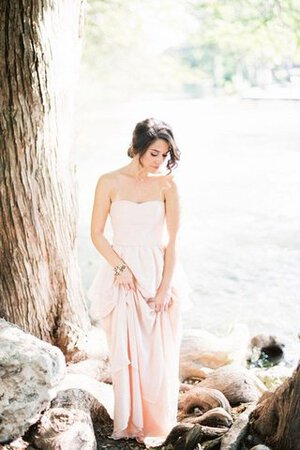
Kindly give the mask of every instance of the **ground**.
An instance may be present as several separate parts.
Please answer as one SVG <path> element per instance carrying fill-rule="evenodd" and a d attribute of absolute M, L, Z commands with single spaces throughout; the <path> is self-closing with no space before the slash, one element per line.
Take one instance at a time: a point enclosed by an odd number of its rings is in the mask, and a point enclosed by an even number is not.
<path fill-rule="evenodd" d="M 122 440 L 124 439 L 117 440 L 109 439 L 108 437 L 112 432 L 112 424 L 108 425 L 110 426 L 105 427 L 101 426 L 102 428 L 96 429 L 96 433 L 97 443 L 98 450 L 106 449 L 115 450 L 138 450 L 147 448 L 144 445 L 139 443 L 134 439 Z M 167 448 L 163 446 L 161 447 L 156 447 L 156 450 L 164 450 Z"/>

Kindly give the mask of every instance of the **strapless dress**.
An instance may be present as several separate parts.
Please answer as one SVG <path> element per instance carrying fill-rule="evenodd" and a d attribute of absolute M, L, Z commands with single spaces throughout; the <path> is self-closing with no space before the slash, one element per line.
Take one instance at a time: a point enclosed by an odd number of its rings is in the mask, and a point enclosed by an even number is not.
<path fill-rule="evenodd" d="M 189 287 L 177 264 L 175 269 L 171 287 L 168 294 L 173 300 L 172 305 L 165 311 L 156 313 L 149 300 L 154 297 L 162 279 L 164 263 L 165 203 L 159 200 L 137 203 L 126 200 L 117 200 L 112 203 L 110 213 L 113 235 L 112 247 L 131 269 L 136 280 L 136 291 L 125 289 L 114 284 L 114 275 L 112 267 L 107 262 L 103 262 L 88 291 L 88 297 L 91 303 L 90 312 L 92 320 L 98 321 L 105 331 L 109 352 L 114 393 L 114 429 L 111 437 L 115 439 L 135 437 L 139 439 L 156 438 L 162 442 L 176 423 L 179 383 L 179 353 L 182 329 L 181 313 L 183 305 L 182 300 L 186 295 Z"/>

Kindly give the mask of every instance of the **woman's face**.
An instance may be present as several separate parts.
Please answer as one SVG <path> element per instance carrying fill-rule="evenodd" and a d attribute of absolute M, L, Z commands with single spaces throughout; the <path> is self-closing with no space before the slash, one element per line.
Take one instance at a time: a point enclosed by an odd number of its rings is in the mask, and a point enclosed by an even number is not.
<path fill-rule="evenodd" d="M 154 173 L 158 171 L 162 166 L 167 159 L 169 152 L 169 145 L 164 139 L 158 139 L 152 143 L 148 148 L 145 153 L 141 158 L 141 161 L 146 171 Z"/>

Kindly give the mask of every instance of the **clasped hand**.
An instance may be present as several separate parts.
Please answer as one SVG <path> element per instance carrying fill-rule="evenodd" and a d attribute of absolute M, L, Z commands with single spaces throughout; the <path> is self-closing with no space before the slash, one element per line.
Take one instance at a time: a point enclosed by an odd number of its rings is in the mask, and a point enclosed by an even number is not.
<path fill-rule="evenodd" d="M 126 290 L 132 290 L 136 291 L 135 278 L 133 274 L 129 268 L 127 266 L 126 269 L 122 272 L 119 275 L 115 276 L 114 283 L 115 284 L 119 286 L 123 286 Z"/>
<path fill-rule="evenodd" d="M 157 293 L 155 297 L 149 299 L 148 302 L 149 306 L 155 310 L 155 312 L 160 312 L 169 308 L 173 303 L 171 296 L 167 293 L 165 294 Z M 118 286 L 123 286 L 127 290 L 132 290 L 136 291 L 136 281 L 134 275 L 128 267 L 116 277 L 115 276 L 114 284 Z"/>
<path fill-rule="evenodd" d="M 157 293 L 155 297 L 149 299 L 148 302 L 148 303 L 151 308 L 151 304 L 154 305 L 154 309 L 156 312 L 160 312 L 164 310 L 166 311 L 173 303 L 173 299 L 172 298 L 168 293 L 166 294 Z"/>

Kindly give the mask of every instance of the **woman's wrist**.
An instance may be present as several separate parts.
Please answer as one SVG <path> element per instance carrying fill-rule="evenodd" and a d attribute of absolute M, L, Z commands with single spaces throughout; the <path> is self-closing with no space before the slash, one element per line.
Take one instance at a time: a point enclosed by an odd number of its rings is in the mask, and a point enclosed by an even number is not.
<path fill-rule="evenodd" d="M 157 292 L 157 295 L 161 295 L 163 296 L 167 295 L 168 292 L 170 288 L 169 286 L 160 286 Z"/>
<path fill-rule="evenodd" d="M 119 276 L 121 272 L 122 273 L 127 267 L 127 266 L 124 262 L 123 260 L 121 263 L 113 267 L 114 273 L 115 276 Z"/>

